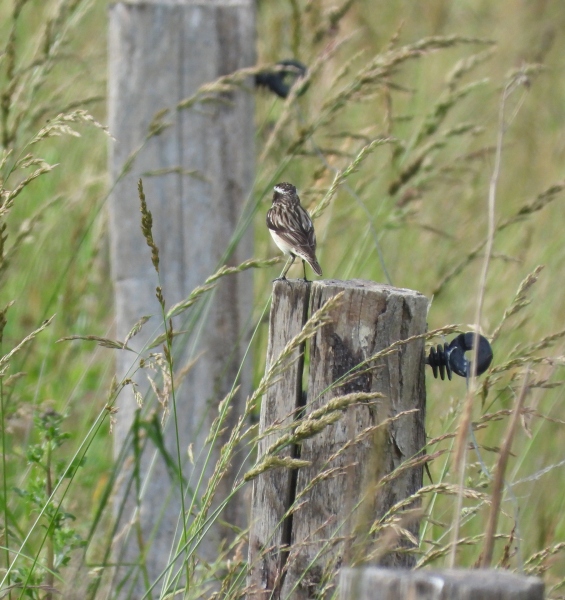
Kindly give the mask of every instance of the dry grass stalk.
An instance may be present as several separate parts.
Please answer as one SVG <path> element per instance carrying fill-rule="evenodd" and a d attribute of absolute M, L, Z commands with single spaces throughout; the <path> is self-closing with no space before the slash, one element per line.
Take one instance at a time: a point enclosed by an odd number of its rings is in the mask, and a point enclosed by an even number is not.
<path fill-rule="evenodd" d="M 440 559 L 453 552 L 452 547 L 454 543 L 457 547 L 466 546 L 478 546 L 482 541 L 485 535 L 481 533 L 477 535 L 457 539 L 435 550 L 431 551 L 419 560 L 416 565 L 416 568 L 421 568 Z M 502 534 L 495 534 L 495 540 L 507 540 L 510 535 Z"/>
<path fill-rule="evenodd" d="M 318 330 L 331 320 L 330 315 L 340 301 L 342 294 L 338 294 L 329 300 L 307 320 L 300 333 L 290 340 L 262 378 L 260 383 L 246 403 L 245 413 L 241 415 L 231 432 L 228 440 L 222 448 L 219 459 L 204 491 L 198 513 L 191 528 L 197 531 L 203 531 L 219 484 L 231 464 L 232 456 L 238 443 L 247 435 L 246 423 L 250 413 L 254 410 L 258 400 L 273 383 L 276 378 L 282 374 L 289 364 L 289 360 L 300 345 L 315 334 Z M 276 464 L 263 461 L 245 473 L 240 481 L 234 484 L 233 493 L 240 489 L 244 483 L 270 468 L 274 468 Z M 218 432 L 223 425 L 230 403 L 230 398 L 236 393 L 234 388 L 222 402 L 218 409 L 219 415 L 214 422 L 214 426 Z M 225 504 L 229 499 L 222 502 Z M 197 541 L 194 546 L 198 545 Z"/>
<path fill-rule="evenodd" d="M 489 186 L 488 203 L 488 228 L 484 261 L 478 287 L 478 297 L 475 321 L 475 328 L 474 347 L 472 361 L 473 366 L 477 363 L 478 341 L 488 272 L 496 230 L 495 225 L 495 208 L 497 188 L 500 175 L 504 134 L 506 130 L 505 117 L 506 102 L 511 93 L 523 82 L 522 75 L 518 74 L 510 79 L 505 86 L 500 103 L 495 161 Z M 463 488 L 465 465 L 467 449 L 467 440 L 471 419 L 473 403 L 476 386 L 476 375 L 474 371 L 470 374 L 468 391 L 465 399 L 461 418 L 458 427 L 457 437 L 455 442 L 454 469 L 459 479 L 459 485 Z M 458 539 L 463 498 L 460 494 L 455 510 L 452 542 Z M 457 546 L 453 542 L 450 557 L 450 566 L 454 567 Z"/>
<path fill-rule="evenodd" d="M 540 563 L 554 555 L 565 550 L 565 542 L 562 542 L 546 548 L 533 554 L 526 562 L 524 566 L 524 572 L 529 575 L 540 575 L 548 568 Z"/>
<path fill-rule="evenodd" d="M 509 308 L 505 310 L 501 321 L 491 336 L 491 344 L 497 339 L 505 323 L 509 318 L 517 313 L 530 304 L 531 300 L 529 300 L 527 295 L 531 287 L 537 282 L 539 275 L 543 269 L 543 265 L 539 265 L 522 281 L 516 294 Z"/>
<path fill-rule="evenodd" d="M 0 374 L 2 374 L 8 366 L 11 359 L 41 332 L 49 326 L 55 317 L 54 315 L 43 322 L 41 326 L 36 329 L 29 334 L 7 353 L 0 357 Z M 5 315 L 5 308 L 1 315 Z"/>
<path fill-rule="evenodd" d="M 530 202 L 521 207 L 515 214 L 508 218 L 501 221 L 496 227 L 496 235 L 510 226 L 521 222 L 525 219 L 547 207 L 558 197 L 565 188 L 565 180 L 560 180 L 539 194 Z M 434 288 L 432 292 L 434 297 L 442 293 L 448 283 L 459 274 L 480 255 L 483 249 L 487 244 L 487 237 L 480 242 L 458 263 L 449 269 L 448 271 Z"/>
<path fill-rule="evenodd" d="M 528 386 L 529 368 L 525 373 L 521 392 L 517 398 L 511 420 L 509 421 L 507 430 L 495 471 L 489 516 L 485 533 L 485 539 L 481 567 L 487 568 L 491 565 L 494 546 L 494 540 L 504 485 L 504 476 L 519 418 L 528 390 Z"/>

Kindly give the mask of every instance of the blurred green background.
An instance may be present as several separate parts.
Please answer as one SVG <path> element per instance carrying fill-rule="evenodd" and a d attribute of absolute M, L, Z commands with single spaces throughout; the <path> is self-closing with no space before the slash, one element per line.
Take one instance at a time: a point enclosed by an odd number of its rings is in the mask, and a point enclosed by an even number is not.
<path fill-rule="evenodd" d="M 334 170 L 347 168 L 364 145 L 384 135 L 392 140 L 376 148 L 346 181 L 316 223 L 320 260 L 326 278 L 387 280 L 378 251 L 394 285 L 416 289 L 432 299 L 428 321 L 430 329 L 457 322 L 467 329 L 474 323 L 483 254 L 471 255 L 487 235 L 487 201 L 500 125 L 501 99 L 511 72 L 528 73 L 510 95 L 505 106 L 501 170 L 496 192 L 496 223 L 522 214 L 521 218 L 496 234 L 485 293 L 481 329 L 490 336 L 512 303 L 521 282 L 539 265 L 546 266 L 527 296 L 533 301 L 505 324 L 494 346 L 495 366 L 508 365 L 488 378 L 486 397 L 477 397 L 474 416 L 512 408 L 523 377 L 523 364 L 506 364 L 515 356 L 535 365 L 534 385 L 525 403 L 554 421 L 533 418 L 518 432 L 507 476 L 508 483 L 527 478 L 506 495 L 499 531 L 509 533 L 519 524 L 507 563 L 515 568 L 534 553 L 565 541 L 565 465 L 541 472 L 564 459 L 562 370 L 565 283 L 563 194 L 557 192 L 534 204 L 539 195 L 565 179 L 564 161 L 565 145 L 565 4 L 560 0 L 484 0 L 367 1 L 290 0 L 276 3 L 263 0 L 257 3 L 257 51 L 259 64 L 297 57 L 311 68 L 308 89 L 290 106 L 263 90 L 256 91 L 257 163 L 255 194 L 255 256 L 263 259 L 277 254 L 263 223 L 271 195 L 262 193 L 278 180 L 294 182 L 305 205 L 313 209 L 333 182 Z M 26 447 L 35 437 L 32 414 L 52 408 L 69 414 L 64 427 L 72 435 L 64 450 L 71 455 L 106 402 L 113 371 L 112 351 L 79 342 L 55 344 L 61 336 L 91 334 L 112 337 L 113 313 L 107 242 L 107 138 L 97 129 L 80 125 L 81 138 L 54 138 L 41 142 L 35 153 L 57 167 L 24 190 L 5 219 L 8 235 L 0 282 L 0 305 L 12 301 L 2 343 L 2 355 L 54 313 L 54 323 L 14 359 L 3 384 L 6 443 L 5 475 L 9 488 L 21 485 L 28 473 Z M 49 119 L 80 106 L 105 124 L 107 2 L 24 2 L 11 38 L 13 2 L 0 2 L 0 39 L 14 41 L 14 70 L 10 73 L 8 51 L 0 55 L 0 88 L 4 98 L 15 73 L 21 84 L 12 96 L 15 139 L 9 141 L 16 155 Z M 111 435 L 105 427 L 98 434 L 67 501 L 84 536 L 111 469 Z M 465 390 L 465 381 L 435 382 L 428 371 L 428 434 L 430 438 L 454 431 Z M 476 433 L 484 468 L 471 450 L 466 483 L 482 492 L 491 490 L 484 469 L 492 470 L 506 426 L 506 417 Z M 429 36 L 453 36 L 450 47 L 417 53 L 378 76 L 367 67 L 385 64 L 387 55 Z M 453 515 L 453 497 L 429 498 L 434 522 L 424 536 L 440 546 L 450 541 L 446 532 Z M 48 70 L 41 74 L 32 64 L 58 25 L 66 32 Z M 480 535 L 486 522 L 486 506 L 469 501 L 461 536 Z M 257 318 L 267 300 L 279 266 L 255 273 Z M 549 586 L 560 585 L 565 573 L 563 553 L 544 558 Z M 254 372 L 256 381 L 262 376 L 267 331 L 264 325 L 256 339 Z M 28 510 L 7 498 L 13 520 L 23 534 L 28 524 Z M 432 464 L 433 481 L 452 481 L 445 455 Z M 471 567 L 481 553 L 477 543 L 460 551 L 457 564 Z M 444 278 L 460 264 L 462 270 L 443 284 Z M 64 5 L 64 18 L 47 25 Z M 451 77 L 455 68 L 462 68 L 460 78 Z"/>

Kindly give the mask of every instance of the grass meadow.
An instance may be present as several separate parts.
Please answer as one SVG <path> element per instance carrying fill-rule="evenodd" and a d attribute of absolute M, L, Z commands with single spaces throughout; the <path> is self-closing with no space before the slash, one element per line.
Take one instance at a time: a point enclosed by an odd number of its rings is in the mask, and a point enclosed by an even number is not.
<path fill-rule="evenodd" d="M 263 222 L 271 198 L 259 195 L 275 181 L 293 181 L 307 207 L 317 216 L 318 257 L 327 278 L 364 278 L 418 290 L 432 300 L 427 323 L 430 330 L 454 324 L 464 332 L 477 326 L 492 341 L 495 358 L 489 372 L 467 388 L 465 380 L 435 381 L 427 371 L 427 430 L 433 482 L 425 492 L 418 565 L 473 567 L 482 562 L 492 535 L 492 506 L 498 515 L 492 565 L 544 577 L 548 598 L 565 598 L 565 409 L 563 387 L 565 324 L 565 211 L 565 4 L 559 0 L 441 0 L 381 2 L 366 0 L 257 1 L 257 52 L 260 65 L 295 56 L 310 67 L 302 92 L 286 102 L 262 90 L 256 93 L 256 136 L 255 227 L 243 234 L 255 236 L 254 258 L 260 261 L 277 255 Z M 111 404 L 115 399 L 114 350 L 85 341 L 57 342 L 68 335 L 111 338 L 114 325 L 108 242 L 107 201 L 106 62 L 107 2 L 92 0 L 0 0 L 0 392 L 2 460 L 0 464 L 0 598 L 37 598 L 113 598 L 116 590 L 103 576 L 111 528 L 108 486 L 117 468 L 112 462 Z M 177 597 L 240 597 L 245 591 L 245 555 L 225 553 L 214 566 L 223 588 L 208 588 L 192 557 L 186 571 L 195 581 L 189 590 L 176 589 Z M 254 273 L 254 309 L 258 323 L 281 265 L 263 264 Z M 254 389 L 262 389 L 268 324 L 262 321 L 252 342 Z M 503 488 L 497 490 L 495 475 L 507 459 Z M 151 597 L 173 597 L 171 589 L 156 587 Z M 470 420 L 475 428 L 471 447 L 463 435 Z M 514 410 L 522 409 L 512 430 Z M 289 276 L 300 277 L 299 266 Z"/>

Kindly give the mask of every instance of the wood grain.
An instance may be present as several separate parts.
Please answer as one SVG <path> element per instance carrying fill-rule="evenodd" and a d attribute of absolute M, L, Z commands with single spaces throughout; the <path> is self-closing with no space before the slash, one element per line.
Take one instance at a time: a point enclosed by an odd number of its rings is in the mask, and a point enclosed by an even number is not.
<path fill-rule="evenodd" d="M 331 321 L 320 329 L 310 341 L 306 375 L 301 378 L 297 372 L 280 379 L 271 389 L 262 406 L 260 433 L 270 426 L 286 419 L 299 400 L 307 400 L 302 411 L 304 418 L 325 407 L 331 399 L 355 393 L 378 394 L 382 397 L 357 402 L 345 410 L 343 416 L 293 450 L 295 456 L 311 464 L 298 470 L 296 478 L 284 468 L 265 473 L 255 484 L 250 539 L 250 598 L 311 598 L 334 588 L 340 566 L 362 561 L 381 543 L 369 532 L 374 523 L 396 503 L 416 492 L 422 486 L 422 466 L 407 468 L 387 483 L 378 485 L 382 478 L 421 453 L 425 443 L 424 421 L 425 415 L 424 348 L 422 339 L 415 339 L 378 360 L 368 360 L 395 342 L 426 333 L 427 299 L 419 293 L 360 280 L 311 283 L 308 315 L 312 314 L 339 293 L 343 292 L 342 302 L 330 313 Z M 270 359 L 289 341 L 306 317 L 302 303 L 307 295 L 302 284 L 292 281 L 275 285 L 271 314 L 269 355 Z M 381 561 L 402 565 L 410 565 L 413 560 L 398 552 L 389 552 Z M 413 517 L 401 525 L 417 537 L 418 521 Z M 281 527 L 282 517 L 292 505 L 292 518 L 285 521 L 290 532 Z M 307 391 L 295 389 L 307 378 Z M 290 544 L 288 552 L 281 552 L 284 544 Z M 266 441 L 258 455 L 268 446 Z"/>
<path fill-rule="evenodd" d="M 290 540 L 290 522 L 283 517 L 291 505 L 295 477 L 293 472 L 285 469 L 277 469 L 260 475 L 254 480 L 249 541 L 249 571 L 248 584 L 254 591 L 253 598 L 268 598 L 271 590 L 276 590 L 280 587 L 286 547 Z M 299 354 L 305 350 L 303 346 L 295 351 L 285 372 L 263 397 L 260 418 L 260 435 L 273 425 L 279 424 L 280 430 L 261 437 L 258 446 L 258 461 L 263 456 L 268 448 L 288 430 L 288 426 L 296 417 L 296 412 L 302 403 L 303 360 Z M 275 282 L 273 289 L 273 301 L 271 305 L 266 370 L 278 358 L 287 343 L 300 332 L 307 319 L 310 283 L 289 280 Z M 282 457 L 293 455 L 295 448 L 289 447 L 278 454 Z"/>
<path fill-rule="evenodd" d="M 367 534 L 374 521 L 400 500 L 416 492 L 422 486 L 422 467 L 407 470 L 384 487 L 375 488 L 379 479 L 422 451 L 425 443 L 424 341 L 420 339 L 400 347 L 398 351 L 371 364 L 372 368 L 339 386 L 339 379 L 376 353 L 396 342 L 426 332 L 427 298 L 416 292 L 359 280 L 347 281 L 322 281 L 313 283 L 309 311 L 314 312 L 331 297 L 344 291 L 343 301 L 333 316 L 333 323 L 320 330 L 311 342 L 307 413 L 320 408 L 332 397 L 357 392 L 377 392 L 384 395 L 373 404 L 363 403 L 349 408 L 343 418 L 302 444 L 301 458 L 310 461 L 313 466 L 299 470 L 296 495 L 303 504 L 293 517 L 291 551 L 281 597 L 308 598 L 342 565 L 360 559 L 359 554 L 374 551 L 373 542 Z M 386 420 L 411 409 L 418 409 L 369 435 L 359 435 Z M 400 565 L 410 564 L 413 560 L 405 555 L 390 554 L 381 560 Z M 403 525 L 417 535 L 418 523 L 413 521 Z M 326 475 L 312 488 L 309 483 L 325 471 Z"/>
<path fill-rule="evenodd" d="M 237 228 L 253 183 L 254 161 L 254 105 L 252 95 L 242 90 L 229 94 L 220 102 L 198 105 L 189 110 L 176 110 L 176 104 L 195 93 L 200 85 L 254 63 L 254 6 L 252 0 L 205 2 L 150 2 L 113 4 L 109 12 L 109 124 L 116 142 L 111 145 L 109 163 L 113 187 L 109 204 L 111 260 L 116 302 L 116 337 L 122 340 L 141 315 L 155 315 L 129 344 L 138 351 L 163 328 L 154 292 L 158 281 L 150 259 L 150 251 L 141 235 L 137 179 L 143 177 L 148 206 L 153 215 L 153 235 L 160 252 L 160 280 L 168 307 L 180 301 L 219 267 Z M 252 276 L 250 272 L 222 279 L 212 296 L 187 316 L 174 320 L 175 330 L 190 329 L 190 334 L 176 340 L 175 366 L 178 370 L 191 359 L 200 357 L 177 392 L 181 452 L 187 479 L 192 475 L 186 449 L 192 444 L 195 478 L 203 468 L 204 442 L 220 401 L 232 387 L 249 337 L 252 300 Z M 170 478 L 161 455 L 152 447 L 143 457 L 141 473 L 145 485 L 139 516 L 145 542 L 154 536 L 146 562 L 151 580 L 160 573 L 174 544 L 180 510 L 179 485 Z M 121 452 L 137 409 L 132 393 L 127 389 L 120 396 L 115 438 L 115 455 Z M 135 372 L 137 362 L 131 353 L 118 354 L 116 368 L 118 379 L 133 375 L 142 393 L 149 391 L 146 373 Z M 253 256 L 253 234 L 249 230 L 227 254 L 227 264 L 237 264 Z M 230 418 L 234 420 L 242 413 L 245 399 L 250 390 L 251 373 L 248 363 L 240 375 L 241 390 L 234 400 Z M 127 534 L 130 523 L 123 522 L 121 559 L 135 563 L 140 553 L 136 536 Z M 228 522 L 244 526 L 247 515 L 243 501 L 235 500 L 221 516 Z M 228 530 L 213 528 L 200 550 L 205 557 L 215 558 L 219 542 Z M 172 419 L 164 426 L 167 450 L 175 457 L 177 451 Z M 158 112 L 167 109 L 160 119 L 166 126 L 159 135 L 147 137 Z M 125 513 L 131 520 L 135 503 L 130 493 Z M 224 478 L 222 494 L 230 492 L 233 475 Z M 123 500 L 126 488 L 122 485 L 116 497 L 116 506 Z M 216 452 L 206 468 L 205 483 L 215 461 Z"/>
<path fill-rule="evenodd" d="M 544 600 L 544 584 L 539 578 L 520 575 L 501 570 L 476 569 L 472 570 L 454 569 L 423 571 L 413 571 L 372 567 L 364 567 L 356 569 L 343 569 L 340 578 L 340 600 L 396 600 L 400 599 L 421 600 Z"/>

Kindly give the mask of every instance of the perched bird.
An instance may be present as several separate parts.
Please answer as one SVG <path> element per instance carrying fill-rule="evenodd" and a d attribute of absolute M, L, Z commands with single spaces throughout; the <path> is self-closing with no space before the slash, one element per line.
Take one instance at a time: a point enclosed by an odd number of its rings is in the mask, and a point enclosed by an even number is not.
<path fill-rule="evenodd" d="M 292 261 L 288 263 L 278 280 L 286 280 L 285 276 L 296 257 L 302 258 L 304 271 L 304 280 L 307 281 L 306 277 L 305 262 L 308 262 L 311 267 L 318 275 L 322 275 L 322 270 L 316 258 L 315 252 L 316 248 L 316 240 L 313 223 L 309 215 L 301 205 L 295 186 L 289 183 L 280 183 L 274 186 L 274 193 L 271 207 L 267 213 L 266 220 L 267 226 L 275 243 L 283 253 L 292 257 Z"/>

